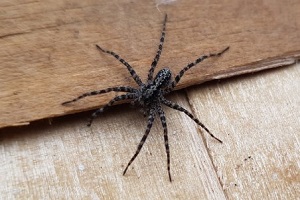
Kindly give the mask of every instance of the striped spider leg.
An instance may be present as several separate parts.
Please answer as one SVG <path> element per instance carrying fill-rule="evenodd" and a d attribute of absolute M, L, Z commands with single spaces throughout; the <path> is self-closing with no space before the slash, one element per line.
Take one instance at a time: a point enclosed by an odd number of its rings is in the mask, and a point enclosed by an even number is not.
<path fill-rule="evenodd" d="M 165 38 L 167 15 L 165 15 L 159 46 L 148 73 L 147 81 L 144 84 L 141 79 L 137 74 L 130 64 L 113 51 L 106 50 L 96 44 L 97 49 L 101 52 L 111 55 L 125 66 L 138 86 L 139 87 L 135 88 L 128 86 L 113 87 L 105 89 L 85 93 L 72 100 L 61 103 L 64 105 L 75 102 L 81 99 L 89 96 L 98 95 L 110 92 L 123 92 L 125 93 L 114 98 L 101 108 L 95 111 L 92 115 L 88 125 L 90 126 L 94 118 L 95 118 L 109 107 L 113 105 L 115 102 L 123 100 L 130 100 L 132 104 L 137 105 L 143 108 L 144 112 L 148 117 L 145 133 L 139 143 L 134 155 L 131 158 L 124 170 L 122 175 L 125 175 L 128 169 L 140 152 L 151 130 L 155 117 L 159 117 L 163 128 L 165 148 L 167 156 L 167 169 L 170 182 L 172 181 L 170 169 L 170 153 L 168 137 L 168 132 L 165 113 L 164 112 L 162 106 L 163 105 L 184 113 L 202 128 L 214 139 L 221 143 L 223 142 L 212 134 L 207 127 L 187 110 L 181 106 L 166 99 L 164 96 L 172 91 L 179 82 L 185 73 L 187 71 L 202 61 L 211 57 L 216 57 L 220 56 L 230 48 L 228 47 L 217 53 L 212 53 L 207 55 L 203 55 L 196 59 L 194 62 L 190 63 L 180 71 L 173 81 L 171 81 L 172 74 L 169 68 L 164 68 L 158 71 L 155 77 L 153 77 L 155 69 L 157 65 L 161 55 Z"/>

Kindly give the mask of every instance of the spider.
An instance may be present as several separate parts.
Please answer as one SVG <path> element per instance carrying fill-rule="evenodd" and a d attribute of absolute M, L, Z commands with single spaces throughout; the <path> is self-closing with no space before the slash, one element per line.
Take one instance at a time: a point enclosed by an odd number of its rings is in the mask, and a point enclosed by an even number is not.
<path fill-rule="evenodd" d="M 169 181 L 172 182 L 170 170 L 170 155 L 167 126 L 165 114 L 162 108 L 162 104 L 166 106 L 182 112 L 184 113 L 200 126 L 213 138 L 222 144 L 222 141 L 213 135 L 203 123 L 202 123 L 188 111 L 181 106 L 166 99 L 164 96 L 172 91 L 181 79 L 185 72 L 197 64 L 210 57 L 220 56 L 230 48 L 228 47 L 219 52 L 201 56 L 194 61 L 190 63 L 180 71 L 178 75 L 176 75 L 174 80 L 172 80 L 172 74 L 169 68 L 164 68 L 159 71 L 153 79 L 154 70 L 160 58 L 164 42 L 167 18 L 167 15 L 165 15 L 160 41 L 156 55 L 149 70 L 147 80 L 144 84 L 140 78 L 136 73 L 132 66 L 117 54 L 112 51 L 105 50 L 98 45 L 95 47 L 100 51 L 109 54 L 116 58 L 120 62 L 127 67 L 127 69 L 138 86 L 138 88 L 134 88 L 130 86 L 111 87 L 106 89 L 93 91 L 85 93 L 72 100 L 61 103 L 64 105 L 74 102 L 86 97 L 96 95 L 107 93 L 112 91 L 117 92 L 123 92 L 127 93 L 117 96 L 111 100 L 103 107 L 95 111 L 92 115 L 87 125 L 90 126 L 95 118 L 109 107 L 113 105 L 115 102 L 123 100 L 131 100 L 132 105 L 138 105 L 142 107 L 144 115 L 148 116 L 148 120 L 146 130 L 141 140 L 140 141 L 135 153 L 130 160 L 123 172 L 123 175 L 125 175 L 129 167 L 138 155 L 144 144 L 149 134 L 155 118 L 158 114 L 162 125 L 164 133 L 164 143 L 167 156 L 167 166 Z"/>

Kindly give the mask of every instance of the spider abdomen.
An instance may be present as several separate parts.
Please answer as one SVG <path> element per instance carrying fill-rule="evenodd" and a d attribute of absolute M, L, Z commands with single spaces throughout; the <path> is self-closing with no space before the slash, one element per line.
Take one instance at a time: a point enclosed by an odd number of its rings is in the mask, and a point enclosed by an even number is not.
<path fill-rule="evenodd" d="M 170 69 L 166 68 L 161 69 L 157 74 L 156 77 L 155 77 L 153 82 L 156 87 L 160 89 L 161 88 L 163 88 L 169 85 L 170 84 L 171 76 L 172 75 Z"/>

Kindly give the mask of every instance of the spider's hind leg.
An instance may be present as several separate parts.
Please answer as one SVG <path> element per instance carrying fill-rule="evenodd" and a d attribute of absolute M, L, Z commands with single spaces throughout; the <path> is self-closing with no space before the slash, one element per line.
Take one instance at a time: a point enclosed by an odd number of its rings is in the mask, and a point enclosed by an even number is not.
<path fill-rule="evenodd" d="M 102 52 L 109 54 L 113 56 L 118 60 L 124 65 L 126 66 L 128 70 L 132 77 L 139 86 L 141 86 L 143 84 L 141 80 L 135 71 L 129 63 L 128 63 L 122 58 L 117 54 L 115 52 L 106 50 L 102 48 L 98 45 L 96 44 L 97 49 Z"/>
<path fill-rule="evenodd" d="M 175 87 L 182 77 L 186 71 L 187 71 L 194 66 L 206 59 L 212 57 L 220 56 L 228 50 L 229 50 L 229 46 L 227 47 L 221 51 L 217 53 L 212 53 L 207 55 L 203 55 L 197 59 L 193 62 L 188 64 L 187 66 L 183 68 L 175 78 L 175 80 L 171 83 L 171 87 L 170 89 L 176 88 Z"/>
<path fill-rule="evenodd" d="M 164 42 L 166 26 L 167 16 L 167 14 L 165 14 L 165 18 L 163 24 L 163 29 L 161 33 L 160 43 L 158 49 L 158 50 L 149 70 L 148 77 L 148 82 L 152 80 L 153 79 L 153 75 L 155 67 L 156 67 L 160 57 L 162 50 Z"/>

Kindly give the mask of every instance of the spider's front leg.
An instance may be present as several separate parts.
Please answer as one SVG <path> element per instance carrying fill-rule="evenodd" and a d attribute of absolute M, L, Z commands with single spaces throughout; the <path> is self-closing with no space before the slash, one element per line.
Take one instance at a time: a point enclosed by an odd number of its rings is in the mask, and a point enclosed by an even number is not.
<path fill-rule="evenodd" d="M 148 119 L 147 127 L 145 133 L 142 138 L 133 157 L 130 160 L 125 169 L 123 173 L 123 175 L 125 175 L 127 170 L 128 170 L 129 167 L 135 159 L 139 153 L 143 146 L 149 134 L 154 121 L 155 116 L 156 112 L 155 114 L 155 109 L 151 109 L 149 114 Z"/>
<path fill-rule="evenodd" d="M 130 99 L 129 100 L 136 98 L 136 94 L 134 93 L 129 93 L 127 94 L 121 95 L 114 98 L 107 104 L 103 107 L 95 111 L 92 115 L 87 126 L 91 126 L 92 123 L 94 119 L 106 109 L 111 106 L 116 102 L 118 101 Z"/>
<path fill-rule="evenodd" d="M 114 87 L 101 90 L 88 92 L 83 94 L 72 100 L 68 101 L 62 103 L 62 105 L 65 105 L 70 103 L 75 102 L 81 99 L 86 97 L 91 96 L 107 93 L 112 91 L 119 92 L 132 92 L 130 93 L 136 92 L 136 88 L 135 90 L 134 88 L 127 86 L 123 87 Z"/>
<path fill-rule="evenodd" d="M 188 111 L 184 108 L 181 106 L 166 99 L 162 99 L 161 102 L 167 106 L 176 110 L 180 111 L 184 113 L 189 117 L 195 122 L 199 125 L 213 138 L 218 141 L 218 142 L 223 143 L 223 142 L 211 133 L 208 128 L 195 117 Z"/>
<path fill-rule="evenodd" d="M 170 182 L 172 182 L 172 180 L 170 170 L 170 153 L 169 146 L 168 133 L 166 119 L 165 114 L 163 110 L 159 104 L 158 111 L 158 112 L 160 116 L 160 118 L 164 132 L 164 138 L 165 146 L 167 157 L 167 168 Z"/>

